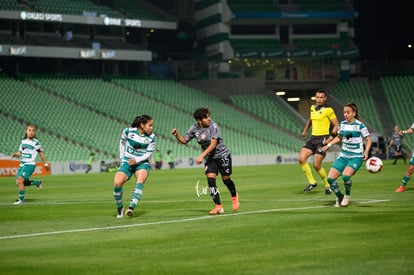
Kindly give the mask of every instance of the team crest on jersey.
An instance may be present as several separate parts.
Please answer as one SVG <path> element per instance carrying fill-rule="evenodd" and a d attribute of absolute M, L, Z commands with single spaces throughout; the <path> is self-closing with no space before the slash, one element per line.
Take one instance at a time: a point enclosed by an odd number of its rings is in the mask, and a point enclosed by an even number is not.
<path fill-rule="evenodd" d="M 197 139 L 197 140 L 201 141 L 199 140 L 204 140 L 206 139 L 206 135 L 203 131 L 202 133 L 196 132 L 195 135 Z"/>

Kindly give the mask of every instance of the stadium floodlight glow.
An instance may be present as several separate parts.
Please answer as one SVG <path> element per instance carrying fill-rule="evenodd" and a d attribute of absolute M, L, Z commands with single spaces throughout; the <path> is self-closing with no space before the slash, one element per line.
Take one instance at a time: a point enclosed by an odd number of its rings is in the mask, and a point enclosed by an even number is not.
<path fill-rule="evenodd" d="M 411 49 L 412 48 L 412 44 L 408 44 L 408 46 L 407 47 Z"/>
<path fill-rule="evenodd" d="M 287 98 L 287 101 L 290 102 L 295 102 L 300 101 L 300 98 L 298 97 L 290 97 L 292 98 Z"/>
<path fill-rule="evenodd" d="M 313 97 L 312 95 L 311 100 L 315 100 L 316 99 L 314 95 Z"/>
<path fill-rule="evenodd" d="M 284 91 L 277 91 L 274 93 L 278 96 L 281 96 L 286 95 L 286 92 Z"/>

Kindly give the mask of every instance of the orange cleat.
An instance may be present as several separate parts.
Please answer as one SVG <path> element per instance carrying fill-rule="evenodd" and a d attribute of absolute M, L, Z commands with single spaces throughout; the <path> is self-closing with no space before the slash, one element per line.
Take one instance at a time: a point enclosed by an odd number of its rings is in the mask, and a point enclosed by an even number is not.
<path fill-rule="evenodd" d="M 237 192 L 235 197 L 232 197 L 232 206 L 234 211 L 237 211 L 240 205 L 238 198 L 238 194 Z"/>
<path fill-rule="evenodd" d="M 400 186 L 394 191 L 397 192 L 404 192 L 405 191 L 405 187 L 404 186 Z"/>
<path fill-rule="evenodd" d="M 216 205 L 214 209 L 210 210 L 209 213 L 210 215 L 223 214 L 224 212 L 224 210 L 221 204 L 220 205 Z"/>

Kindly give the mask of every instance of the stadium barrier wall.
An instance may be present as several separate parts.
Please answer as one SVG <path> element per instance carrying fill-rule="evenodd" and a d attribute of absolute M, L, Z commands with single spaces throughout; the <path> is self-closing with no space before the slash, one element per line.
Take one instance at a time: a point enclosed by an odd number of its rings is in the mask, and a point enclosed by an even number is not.
<path fill-rule="evenodd" d="M 275 165 L 292 164 L 298 164 L 298 154 L 281 154 L 279 155 L 259 155 L 237 156 L 232 157 L 233 162 L 233 166 Z M 74 161 L 72 162 L 50 162 L 51 168 L 49 171 L 45 170 L 42 162 L 36 162 L 36 169 L 34 175 L 45 175 L 76 174 L 86 173 L 87 165 L 86 161 Z M 0 159 L 0 177 L 16 176 L 20 161 L 16 160 Z M 107 162 L 101 161 L 103 162 L 95 161 L 92 165 L 92 170 L 88 173 L 112 172 L 116 171 L 120 160 L 111 160 Z M 188 168 L 201 168 L 203 165 L 197 165 L 195 162 L 196 157 L 185 157 L 175 159 L 175 169 Z M 336 157 L 338 156 L 339 152 L 328 152 L 325 158 L 325 162 L 333 162 Z M 161 168 L 164 169 L 169 169 L 168 163 L 164 162 Z M 309 163 L 313 161 L 312 156 L 309 161 Z"/>
<path fill-rule="evenodd" d="M 298 163 L 298 154 L 282 154 L 278 155 L 259 155 L 237 156 L 232 157 L 234 167 L 239 166 L 271 165 L 296 164 Z M 79 174 L 85 173 L 87 166 L 86 161 L 74 161 L 72 162 L 51 162 L 51 167 L 50 171 L 46 171 L 41 162 L 37 163 L 35 175 L 42 175 Z M 109 161 L 95 161 L 92 165 L 92 170 L 88 173 L 112 172 L 116 171 L 120 160 L 111 160 Z M 8 160 L 0 159 L 0 176 L 15 176 L 19 165 L 19 161 L 13 160 Z M 196 157 L 186 157 L 182 158 L 176 158 L 175 163 L 175 169 L 190 168 L 197 168 L 201 169 L 203 165 L 197 165 L 195 162 Z M 338 156 L 338 152 L 328 152 L 328 153 L 325 159 L 326 162 L 332 162 Z M 163 162 L 161 169 L 170 169 L 167 163 Z M 310 158 L 308 162 L 313 162 L 312 158 Z M 152 165 L 154 167 L 153 162 Z"/>

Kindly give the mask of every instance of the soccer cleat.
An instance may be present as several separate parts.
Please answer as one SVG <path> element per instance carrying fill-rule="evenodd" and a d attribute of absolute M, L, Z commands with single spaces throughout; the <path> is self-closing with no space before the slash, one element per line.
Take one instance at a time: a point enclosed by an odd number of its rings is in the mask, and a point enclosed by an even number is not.
<path fill-rule="evenodd" d="M 131 208 L 127 208 L 129 209 L 125 212 L 125 216 L 126 215 L 130 217 L 134 216 L 133 215 L 134 210 Z"/>
<path fill-rule="evenodd" d="M 232 197 L 232 206 L 234 211 L 237 211 L 240 205 L 238 198 L 238 194 L 237 192 L 235 197 Z"/>
<path fill-rule="evenodd" d="M 118 209 L 117 207 L 117 218 L 123 218 L 124 214 L 123 213 L 123 207 L 119 207 Z"/>
<path fill-rule="evenodd" d="M 224 212 L 224 210 L 221 204 L 220 205 L 216 205 L 214 209 L 210 210 L 209 213 L 210 215 L 223 214 Z"/>
<path fill-rule="evenodd" d="M 20 200 L 16 200 L 13 204 L 13 205 L 17 205 L 24 204 L 24 201 Z"/>
<path fill-rule="evenodd" d="M 338 196 L 340 197 L 336 197 L 336 200 L 335 207 L 340 207 L 341 205 L 341 203 L 344 197 L 343 195 Z"/>
<path fill-rule="evenodd" d="M 350 196 L 344 196 L 342 202 L 341 201 L 341 206 L 345 206 L 344 207 L 349 205 L 350 200 Z"/>
<path fill-rule="evenodd" d="M 41 190 L 42 188 L 42 180 L 39 180 L 39 182 L 36 186 L 37 190 Z"/>
<path fill-rule="evenodd" d="M 405 190 L 405 186 L 400 186 L 394 191 L 397 192 L 404 192 Z"/>
<path fill-rule="evenodd" d="M 313 189 L 317 187 L 317 183 L 313 184 L 309 184 L 304 190 L 304 192 L 309 192 Z"/>
<path fill-rule="evenodd" d="M 329 195 L 333 192 L 332 191 L 330 188 L 325 188 L 325 195 Z"/>

